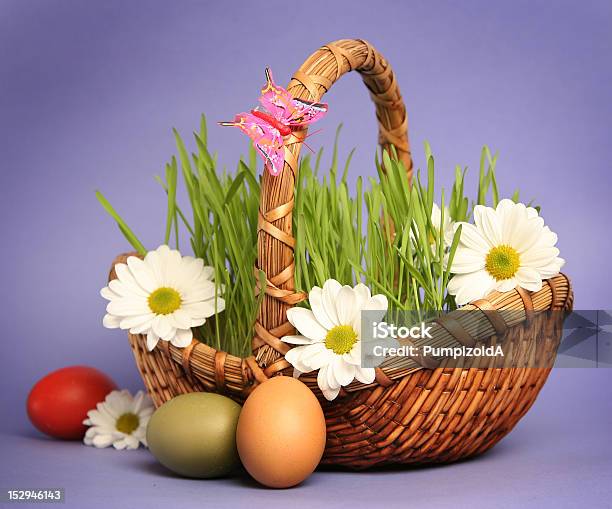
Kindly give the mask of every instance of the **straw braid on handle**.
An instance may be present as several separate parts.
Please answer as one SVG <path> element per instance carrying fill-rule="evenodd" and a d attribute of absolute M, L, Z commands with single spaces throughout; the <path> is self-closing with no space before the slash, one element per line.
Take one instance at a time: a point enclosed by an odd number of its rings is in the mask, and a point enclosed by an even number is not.
<path fill-rule="evenodd" d="M 258 362 L 268 377 L 290 366 L 283 358 L 288 346 L 279 340 L 283 335 L 292 334 L 293 328 L 286 320 L 286 310 L 306 298 L 306 294 L 294 290 L 294 248 L 295 242 L 292 231 L 293 199 L 301 141 L 307 135 L 305 129 L 285 138 L 285 163 L 283 172 L 279 176 L 273 177 L 267 171 L 263 174 L 258 229 L 258 268 L 264 271 L 267 279 L 265 293 L 257 320 L 252 346 Z M 354 70 L 360 73 L 374 103 L 379 127 L 379 144 L 383 150 L 394 146 L 399 159 L 404 163 L 409 179 L 412 172 L 412 165 L 407 134 L 407 119 L 406 110 L 392 70 L 385 59 L 368 43 L 362 40 L 341 40 L 323 46 L 309 57 L 294 75 L 287 88 L 293 97 L 311 101 L 319 101 L 326 91 L 344 74 Z"/>

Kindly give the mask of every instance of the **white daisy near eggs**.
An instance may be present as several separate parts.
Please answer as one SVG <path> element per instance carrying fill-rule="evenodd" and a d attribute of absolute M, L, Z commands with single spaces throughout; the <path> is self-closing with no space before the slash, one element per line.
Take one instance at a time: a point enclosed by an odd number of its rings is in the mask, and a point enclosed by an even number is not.
<path fill-rule="evenodd" d="M 147 348 L 152 351 L 160 340 L 171 342 L 175 347 L 187 347 L 193 340 L 192 328 L 203 325 L 207 318 L 225 309 L 225 301 L 218 296 L 220 290 L 213 281 L 213 268 L 204 265 L 202 260 L 188 256 L 182 257 L 178 251 L 163 245 L 156 250 L 148 252 L 144 259 L 133 256 L 127 258 L 127 262 L 115 265 L 116 278 L 101 290 L 101 295 L 109 301 L 103 321 L 104 327 L 126 329 L 135 334 L 143 334 L 147 336 Z"/>
<path fill-rule="evenodd" d="M 460 241 L 451 264 L 451 273 L 455 274 L 449 282 L 447 291 L 455 297 L 458 306 L 485 296 L 493 290 L 504 292 L 509 291 L 518 286 L 530 291 L 539 291 L 542 286 L 542 281 L 557 275 L 565 262 L 559 256 L 559 251 L 555 246 L 558 237 L 546 226 L 536 209 L 505 199 L 500 201 L 495 209 L 480 205 L 474 208 L 474 225 L 461 222 L 462 228 Z"/>
<path fill-rule="evenodd" d="M 146 430 L 150 417 L 154 411 L 154 407 L 150 397 L 142 391 L 138 391 L 134 397 L 126 390 L 119 391 L 115 390 L 107 395 L 104 402 L 98 403 L 96 409 L 89 411 L 83 424 L 89 426 L 84 437 L 84 444 L 100 448 L 105 448 L 112 445 L 115 449 L 137 449 L 141 443 L 147 447 L 146 436 Z"/>
<path fill-rule="evenodd" d="M 382 295 L 371 295 L 370 289 L 361 283 L 354 287 L 344 286 L 332 278 L 324 283 L 323 288 L 314 287 L 309 294 L 311 310 L 297 307 L 287 310 L 287 318 L 298 331 L 300 335 L 282 337 L 283 342 L 299 346 L 294 347 L 285 355 L 285 359 L 295 368 L 295 376 L 319 369 L 317 383 L 326 399 L 331 401 L 337 397 L 341 387 L 349 384 L 355 379 L 367 385 L 375 380 L 375 368 L 361 368 L 361 311 L 371 310 L 386 311 L 388 306 L 387 298 Z"/>

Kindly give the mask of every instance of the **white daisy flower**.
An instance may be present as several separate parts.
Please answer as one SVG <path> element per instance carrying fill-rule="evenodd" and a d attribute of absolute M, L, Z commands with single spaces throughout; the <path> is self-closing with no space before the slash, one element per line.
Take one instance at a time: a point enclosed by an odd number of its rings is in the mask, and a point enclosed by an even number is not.
<path fill-rule="evenodd" d="M 171 342 L 175 347 L 187 347 L 193 340 L 192 328 L 203 325 L 207 318 L 225 309 L 225 301 L 214 293 L 220 292 L 213 282 L 213 268 L 204 265 L 202 260 L 188 256 L 182 257 L 178 251 L 163 245 L 156 250 L 148 252 L 143 260 L 134 256 L 129 257 L 126 264 L 122 263 L 114 266 L 117 277 L 101 290 L 101 295 L 109 301 L 103 321 L 104 327 L 126 329 L 135 334 L 143 334 L 147 336 L 147 348 L 152 351 L 160 339 Z"/>
<path fill-rule="evenodd" d="M 343 286 L 335 280 L 331 279 L 326 281 L 322 288 L 314 287 L 309 294 L 309 302 L 312 310 L 297 307 L 287 310 L 287 318 L 301 335 L 282 337 L 283 342 L 301 346 L 293 347 L 284 357 L 295 368 L 294 376 L 319 369 L 317 383 L 326 399 L 331 401 L 337 397 L 341 387 L 349 384 L 355 379 L 367 384 L 372 383 L 375 378 L 375 368 L 361 368 L 361 311 L 366 310 L 386 311 L 388 306 L 387 298 L 382 295 L 371 295 L 370 289 L 360 283 L 353 288 L 349 286 Z"/>
<path fill-rule="evenodd" d="M 504 292 L 509 291 L 518 286 L 530 291 L 537 291 L 541 289 L 543 280 L 553 277 L 558 274 L 565 261 L 558 257 L 559 251 L 555 246 L 558 237 L 546 226 L 536 210 L 504 198 L 495 209 L 479 205 L 474 208 L 475 225 L 463 223 L 460 241 L 452 263 L 451 270 L 454 275 L 448 285 L 448 290 L 451 295 L 455 295 L 456 303 L 462 305 L 485 296 L 493 290 Z"/>
<path fill-rule="evenodd" d="M 115 390 L 108 394 L 103 402 L 97 403 L 97 408 L 87 413 L 88 418 L 84 420 L 83 424 L 90 426 L 87 430 L 83 440 L 86 445 L 101 448 L 105 448 L 111 445 L 116 449 L 137 449 L 141 443 L 147 447 L 146 432 L 149 419 L 155 409 L 149 396 L 139 390 L 133 398 L 128 390 Z"/>

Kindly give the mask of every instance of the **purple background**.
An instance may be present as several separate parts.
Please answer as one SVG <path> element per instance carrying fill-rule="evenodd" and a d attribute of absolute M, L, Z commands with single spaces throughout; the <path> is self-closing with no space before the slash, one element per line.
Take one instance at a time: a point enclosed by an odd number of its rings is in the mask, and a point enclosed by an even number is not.
<path fill-rule="evenodd" d="M 66 486 L 72 501 L 89 495 L 107 506 L 124 498 L 131 492 L 154 496 L 151 507 L 171 496 L 187 505 L 203 495 L 235 507 L 253 500 L 284 505 L 298 493 L 303 502 L 374 505 L 374 496 L 386 496 L 385 505 L 427 500 L 434 506 L 495 505 L 573 506 L 578 501 L 598 507 L 610 504 L 610 370 L 556 370 L 534 409 L 498 449 L 478 461 L 443 468 L 385 474 L 318 474 L 298 492 L 282 493 L 257 490 L 245 480 L 200 484 L 159 476 L 146 453 L 122 454 L 39 440 L 26 421 L 23 402 L 34 380 L 52 369 L 76 363 L 94 365 L 108 372 L 120 385 L 135 389 L 141 385 L 123 332 L 102 329 L 104 301 L 97 295 L 113 257 L 128 248 L 116 228 L 94 198 L 94 190 L 101 189 L 146 244 L 154 248 L 162 240 L 165 203 L 154 177 L 174 150 L 170 127 L 175 126 L 187 139 L 204 111 L 211 122 L 231 118 L 234 113 L 255 104 L 266 64 L 282 84 L 309 54 L 321 44 L 344 37 L 362 37 L 373 43 L 393 65 L 408 108 L 415 166 L 423 167 L 423 140 L 430 140 L 436 158 L 439 185 L 449 186 L 455 164 L 470 166 L 473 185 L 482 143 L 500 152 L 498 176 L 505 195 L 520 186 L 524 200 L 536 197 L 548 224 L 560 235 L 559 245 L 575 287 L 577 308 L 610 308 L 609 288 L 610 142 L 612 122 L 612 4 L 606 2 L 515 1 L 504 2 L 239 2 L 3 1 L 0 5 L 0 212 L 2 219 L 0 315 L 4 334 L 0 388 L 2 443 L 0 485 Z M 360 80 L 350 75 L 325 96 L 332 106 L 322 134 L 312 138 L 313 147 L 328 146 L 338 123 L 343 122 L 342 153 L 357 145 L 351 176 L 372 175 L 376 130 L 372 105 Z M 210 146 L 219 151 L 221 163 L 233 166 L 247 143 L 237 131 L 210 126 Z"/>

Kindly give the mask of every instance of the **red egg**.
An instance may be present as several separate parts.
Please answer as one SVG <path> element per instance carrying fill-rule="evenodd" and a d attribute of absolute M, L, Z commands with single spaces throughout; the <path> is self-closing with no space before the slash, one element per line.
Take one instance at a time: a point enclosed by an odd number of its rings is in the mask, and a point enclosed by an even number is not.
<path fill-rule="evenodd" d="M 86 427 L 82 422 L 87 416 L 87 412 L 95 408 L 98 402 L 103 401 L 108 393 L 117 388 L 116 384 L 106 375 L 97 369 L 85 366 L 69 366 L 50 373 L 37 382 L 32 389 L 27 400 L 27 411 L 32 424 L 40 431 L 52 437 L 69 440 L 79 440 L 85 435 Z"/>

